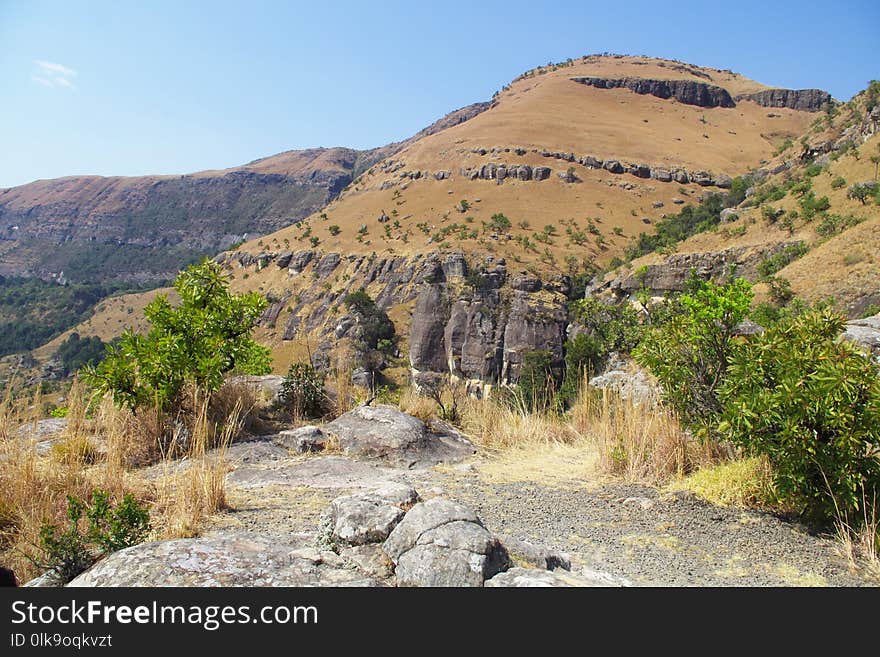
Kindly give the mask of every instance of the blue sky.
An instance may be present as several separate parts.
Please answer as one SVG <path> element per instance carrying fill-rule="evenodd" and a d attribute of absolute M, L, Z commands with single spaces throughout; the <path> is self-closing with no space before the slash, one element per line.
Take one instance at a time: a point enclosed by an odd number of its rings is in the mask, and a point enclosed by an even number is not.
<path fill-rule="evenodd" d="M 601 1 L 552 2 L 505 0 L 422 2 L 286 2 L 84 1 L 0 0 L 0 187 L 73 174 L 130 175 L 185 172 L 232 166 L 288 149 L 341 145 L 364 149 L 405 138 L 451 110 L 486 98 L 521 72 L 539 64 L 605 51 L 666 57 L 736 71 L 766 84 L 795 88 L 820 87 L 845 101 L 880 75 L 880 3 L 875 0 L 844 2 L 713 2 Z"/>

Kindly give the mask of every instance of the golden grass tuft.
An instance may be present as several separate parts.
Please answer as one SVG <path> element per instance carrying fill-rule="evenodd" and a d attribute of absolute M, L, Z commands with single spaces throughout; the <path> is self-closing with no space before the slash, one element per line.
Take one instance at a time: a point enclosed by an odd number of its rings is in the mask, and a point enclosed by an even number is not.
<path fill-rule="evenodd" d="M 41 406 L 39 395 L 32 399 L 15 399 L 8 390 L 0 405 L 0 564 L 12 568 L 22 583 L 41 573 L 34 559 L 39 556 L 39 531 L 44 523 L 66 525 L 67 496 L 89 499 L 96 488 L 108 491 L 114 503 L 130 492 L 151 510 L 152 539 L 196 536 L 207 518 L 228 506 L 225 479 L 228 468 L 226 449 L 245 424 L 253 395 L 237 396 L 229 390 L 219 402 L 193 392 L 191 407 L 197 410 L 188 422 L 176 424 L 177 431 L 169 437 L 169 421 L 154 410 L 140 408 L 137 413 L 118 408 L 108 397 L 91 406 L 83 385 L 75 380 L 68 396 L 67 424 L 50 449 L 38 451 L 37 423 Z M 158 462 L 159 477 L 151 477 L 141 467 Z"/>
<path fill-rule="evenodd" d="M 776 511 L 783 511 L 774 491 L 772 467 L 765 456 L 753 456 L 704 466 L 686 477 L 672 483 L 669 489 L 689 491 L 703 499 L 719 506 Z"/>

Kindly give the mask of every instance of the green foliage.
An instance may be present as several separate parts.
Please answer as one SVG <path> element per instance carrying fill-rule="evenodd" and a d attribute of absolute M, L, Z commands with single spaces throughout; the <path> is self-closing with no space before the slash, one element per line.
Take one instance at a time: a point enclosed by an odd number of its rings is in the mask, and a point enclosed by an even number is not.
<path fill-rule="evenodd" d="M 860 183 L 856 183 L 848 188 L 847 193 L 847 198 L 854 200 L 858 200 L 863 206 L 867 201 L 871 194 L 871 189 L 867 185 Z"/>
<path fill-rule="evenodd" d="M 181 299 L 180 305 L 173 308 L 166 295 L 159 295 L 146 307 L 145 314 L 152 327 L 146 335 L 126 331 L 118 342 L 110 347 L 106 359 L 96 367 L 84 369 L 84 379 L 99 393 L 110 392 L 118 404 L 133 407 L 154 404 L 162 411 L 177 400 L 185 383 L 192 382 L 207 394 L 220 388 L 225 373 L 236 371 L 249 374 L 269 373 L 270 351 L 253 341 L 251 333 L 267 302 L 259 293 L 231 294 L 221 268 L 215 261 L 205 260 L 182 271 L 175 281 L 174 287 Z"/>
<path fill-rule="evenodd" d="M 724 406 L 723 419 L 718 428 L 722 436 L 756 454 L 766 454 L 773 465 L 775 484 L 779 498 L 801 508 L 814 519 L 826 521 L 837 517 L 838 512 L 851 522 L 858 522 L 865 496 L 870 504 L 880 490 L 880 460 L 876 457 L 880 443 L 880 374 L 870 357 L 848 342 L 839 340 L 845 321 L 843 317 L 826 310 L 809 312 L 774 326 L 731 353 L 726 381 L 718 393 Z"/>
<path fill-rule="evenodd" d="M 100 338 L 93 336 L 82 338 L 74 331 L 59 347 L 53 356 L 62 362 L 65 373 L 72 373 L 87 365 L 95 365 L 103 359 L 106 353 L 106 345 Z"/>
<path fill-rule="evenodd" d="M 773 275 L 795 260 L 803 256 L 808 250 L 807 245 L 802 242 L 798 242 L 787 246 L 775 254 L 766 258 L 759 263 L 757 267 L 757 271 L 760 276 L 765 279 Z"/>
<path fill-rule="evenodd" d="M 505 232 L 509 231 L 512 225 L 510 220 L 502 213 L 497 213 L 493 215 L 487 225 L 487 228 L 497 232 Z"/>
<path fill-rule="evenodd" d="M 95 305 L 101 300 L 114 293 L 144 289 L 130 284 L 74 284 L 62 285 L 37 279 L 0 276 L 0 356 L 33 349 L 42 345 L 88 317 Z"/>
<path fill-rule="evenodd" d="M 396 340 L 395 327 L 384 311 L 376 305 L 375 301 L 371 298 L 363 287 L 356 291 L 348 294 L 343 299 L 343 303 L 350 311 L 358 316 L 361 333 L 361 346 L 370 350 L 380 350 L 380 341 L 388 354 L 392 350 Z"/>
<path fill-rule="evenodd" d="M 722 210 L 735 204 L 745 183 L 740 178 L 735 193 L 721 194 L 710 194 L 696 206 L 686 206 L 679 213 L 656 222 L 656 230 L 655 234 L 640 233 L 636 243 L 626 248 L 626 259 L 631 260 L 641 256 L 678 243 L 695 234 L 707 231 L 720 224 L 720 214 Z"/>
<path fill-rule="evenodd" d="M 846 181 L 842 176 L 837 176 L 832 180 L 831 185 L 832 189 L 840 189 L 846 185 Z"/>
<path fill-rule="evenodd" d="M 865 93 L 865 111 L 870 113 L 880 100 L 880 81 L 871 79 Z"/>
<path fill-rule="evenodd" d="M 810 191 L 802 196 L 799 202 L 802 211 L 802 215 L 805 221 L 811 221 L 817 213 L 821 213 L 827 211 L 830 207 L 830 200 L 825 196 L 816 199 L 814 192 Z"/>
<path fill-rule="evenodd" d="M 149 511 L 139 504 L 131 494 L 127 494 L 115 507 L 110 504 L 109 493 L 95 488 L 90 504 L 74 496 L 67 496 L 67 511 L 68 527 L 62 528 L 47 521 L 43 523 L 40 532 L 40 545 L 43 555 L 38 562 L 44 568 L 55 571 L 65 583 L 77 576 L 104 555 L 137 544 L 145 539 L 150 529 Z M 86 522 L 85 533 L 80 529 L 84 518 Z"/>
<path fill-rule="evenodd" d="M 324 386 L 325 376 L 308 363 L 293 363 L 290 367 L 282 382 L 280 396 L 283 404 L 298 418 L 313 418 L 322 416 L 327 396 Z"/>
<path fill-rule="evenodd" d="M 820 235 L 826 237 L 830 237 L 862 222 L 864 218 L 850 215 L 844 216 L 836 214 L 826 214 L 820 223 L 816 225 L 816 232 Z"/>
<path fill-rule="evenodd" d="M 576 399 L 581 381 L 586 373 L 592 373 L 600 371 L 612 351 L 629 352 L 637 345 L 644 331 L 639 319 L 639 314 L 633 306 L 627 303 L 619 304 L 607 304 L 593 297 L 571 302 L 570 307 L 575 323 L 579 328 L 575 336 L 567 341 L 565 347 L 565 374 L 560 388 L 557 402 L 562 406 L 566 406 Z"/>
<path fill-rule="evenodd" d="M 727 367 L 728 360 L 741 346 L 734 340 L 733 329 L 746 316 L 753 296 L 750 284 L 741 278 L 723 285 L 692 279 L 689 283 L 689 290 L 679 298 L 680 310 L 671 315 L 667 322 L 649 330 L 633 353 L 637 360 L 652 371 L 662 384 L 666 400 L 687 424 L 705 433 L 721 407 L 717 395 Z"/>

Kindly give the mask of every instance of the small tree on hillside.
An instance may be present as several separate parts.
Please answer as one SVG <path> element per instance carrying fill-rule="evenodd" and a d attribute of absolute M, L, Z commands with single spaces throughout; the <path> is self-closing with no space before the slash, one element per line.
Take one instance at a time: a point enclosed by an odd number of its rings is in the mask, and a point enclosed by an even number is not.
<path fill-rule="evenodd" d="M 145 309 L 145 316 L 152 326 L 146 335 L 127 331 L 117 343 L 108 347 L 107 357 L 99 366 L 85 369 L 85 380 L 99 393 L 110 392 L 118 404 L 134 408 L 153 404 L 162 412 L 178 400 L 185 383 L 192 383 L 205 393 L 215 392 L 222 384 L 224 374 L 234 371 L 250 374 L 269 373 L 270 351 L 252 340 L 252 331 L 267 302 L 259 293 L 232 294 L 219 264 L 206 259 L 199 264 L 191 266 L 179 274 L 173 285 L 182 302 L 174 307 L 165 294 L 158 295 Z"/>

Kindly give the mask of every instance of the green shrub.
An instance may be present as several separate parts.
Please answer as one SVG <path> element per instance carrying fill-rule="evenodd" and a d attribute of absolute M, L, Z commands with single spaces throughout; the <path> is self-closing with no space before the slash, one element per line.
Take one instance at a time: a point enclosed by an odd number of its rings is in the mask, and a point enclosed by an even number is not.
<path fill-rule="evenodd" d="M 765 279 L 775 274 L 795 260 L 803 256 L 808 250 L 807 245 L 801 242 L 786 246 L 775 254 L 766 258 L 759 263 L 757 267 L 757 271 L 760 276 Z"/>
<path fill-rule="evenodd" d="M 153 404 L 163 411 L 177 401 L 185 383 L 193 383 L 206 393 L 218 391 L 226 372 L 237 371 L 249 374 L 269 373 L 270 351 L 252 341 L 251 333 L 267 302 L 259 293 L 231 294 L 221 268 L 217 263 L 206 259 L 180 273 L 173 286 L 182 300 L 177 307 L 172 306 L 166 295 L 158 295 L 144 310 L 151 327 L 146 335 L 126 331 L 118 342 L 109 348 L 106 358 L 97 367 L 84 369 L 84 380 L 99 393 L 110 392 L 118 404 L 134 408 Z"/>
<path fill-rule="evenodd" d="M 837 176 L 832 180 L 831 185 L 832 189 L 840 189 L 846 185 L 846 181 L 842 176 Z"/>
<path fill-rule="evenodd" d="M 320 417 L 323 413 L 327 397 L 324 386 L 324 375 L 317 370 L 309 363 L 293 363 L 282 381 L 280 397 L 283 404 L 298 418 L 311 418 Z"/>
<path fill-rule="evenodd" d="M 880 445 L 880 378 L 877 366 L 870 357 L 848 342 L 837 339 L 845 326 L 845 319 L 828 310 L 809 312 L 771 328 L 731 353 L 726 381 L 719 392 L 724 408 L 723 419 L 718 428 L 722 436 L 754 453 L 768 455 L 774 470 L 775 487 L 781 500 L 789 502 L 817 520 L 828 521 L 841 515 L 850 522 L 856 522 L 861 513 L 864 499 L 873 500 L 880 488 L 880 461 L 877 456 Z"/>
<path fill-rule="evenodd" d="M 362 347 L 372 350 L 378 349 L 380 341 L 387 341 L 382 344 L 393 346 L 396 340 L 395 327 L 384 311 L 376 305 L 375 301 L 371 298 L 363 287 L 356 291 L 348 294 L 343 299 L 343 304 L 353 313 L 358 315 L 361 332 L 360 342 Z"/>
<path fill-rule="evenodd" d="M 680 311 L 673 314 L 665 324 L 649 330 L 633 353 L 638 362 L 650 369 L 662 384 L 665 399 L 679 414 L 685 423 L 705 433 L 722 409 L 717 394 L 727 368 L 728 359 L 741 347 L 733 335 L 734 328 L 747 314 L 753 295 L 750 284 L 740 278 L 723 285 L 692 279 L 687 292 L 679 297 Z"/>
<path fill-rule="evenodd" d="M 64 529 L 45 521 L 40 529 L 40 545 L 43 555 L 37 562 L 44 569 L 55 571 L 65 584 L 87 569 L 102 556 L 141 542 L 145 539 L 150 530 L 149 512 L 136 501 L 132 494 L 127 494 L 114 508 L 109 501 L 109 493 L 95 488 L 90 505 L 74 496 L 67 496 L 67 511 L 68 527 Z M 87 522 L 85 533 L 80 530 L 84 515 Z"/>

